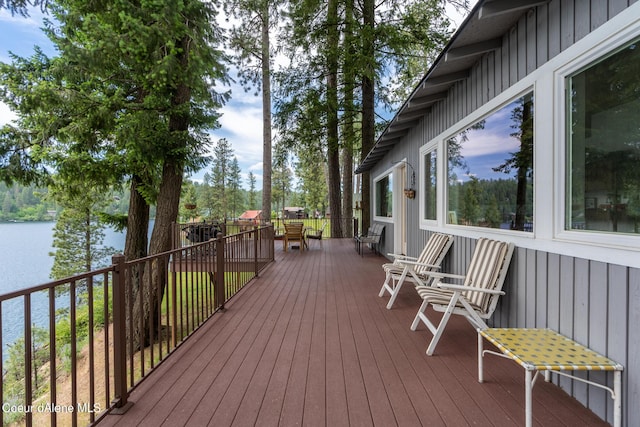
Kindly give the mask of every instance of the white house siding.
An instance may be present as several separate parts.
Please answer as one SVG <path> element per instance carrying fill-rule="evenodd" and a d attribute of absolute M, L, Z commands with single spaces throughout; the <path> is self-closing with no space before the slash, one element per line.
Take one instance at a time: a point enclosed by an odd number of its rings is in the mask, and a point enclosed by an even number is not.
<path fill-rule="evenodd" d="M 454 244 L 444 266 L 444 271 L 463 274 L 477 238 L 484 234 L 515 241 L 518 247 L 513 258 L 503 297 L 493 319 L 493 326 L 512 327 L 550 327 L 625 365 L 623 380 L 623 419 L 626 426 L 640 426 L 640 306 L 640 268 L 626 261 L 640 255 L 637 249 L 624 251 L 604 246 L 584 250 L 577 256 L 554 239 L 551 231 L 545 232 L 547 241 L 543 249 L 535 242 L 541 237 L 537 234 L 523 239 L 510 234 L 495 236 L 494 230 L 481 230 L 462 227 L 420 227 L 419 198 L 403 199 L 407 204 L 408 254 L 420 253 L 431 231 L 439 229 L 456 235 Z M 514 27 L 503 36 L 502 48 L 484 55 L 475 63 L 468 78 L 452 87 L 446 99 L 434 105 L 417 126 L 372 169 L 371 176 L 375 177 L 390 168 L 391 162 L 406 158 L 418 172 L 420 166 L 417 154 L 423 145 L 437 137 L 516 84 L 620 13 L 627 10 L 635 1 L 611 0 L 555 0 L 525 12 Z M 553 380 L 601 417 L 613 422 L 612 401 L 606 391 L 561 377 Z M 386 223 L 383 253 L 393 251 L 393 224 Z M 594 372 L 585 375 L 599 382 L 605 381 L 612 387 L 612 375 Z M 602 252 L 614 253 L 607 260 L 622 254 L 619 262 L 604 262 Z M 632 13 L 640 13 L 637 4 Z"/>

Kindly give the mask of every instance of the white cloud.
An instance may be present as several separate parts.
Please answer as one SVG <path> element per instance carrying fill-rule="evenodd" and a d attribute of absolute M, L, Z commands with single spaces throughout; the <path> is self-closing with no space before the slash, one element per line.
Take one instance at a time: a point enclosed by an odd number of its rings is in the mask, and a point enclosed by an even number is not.
<path fill-rule="evenodd" d="M 517 139 L 503 133 L 497 133 L 479 132 L 470 134 L 470 143 L 464 144 L 462 152 L 464 157 L 472 157 L 481 156 L 499 153 L 512 152 L 519 150 L 520 143 Z"/>
<path fill-rule="evenodd" d="M 241 87 L 234 85 L 232 98 L 220 111 L 222 115 L 219 120 L 221 127 L 211 132 L 212 144 L 216 144 L 219 139 L 226 138 L 232 146 L 234 156 L 237 158 L 243 177 L 242 187 L 248 188 L 248 175 L 251 170 L 256 178 L 256 186 L 258 190 L 262 188 L 263 154 L 262 99 L 253 95 L 253 92 L 246 93 Z M 204 174 L 210 171 L 210 167 L 209 167 L 194 174 L 191 179 L 200 181 Z"/>
<path fill-rule="evenodd" d="M 0 103 L 0 126 L 2 126 L 16 119 L 17 119 L 17 115 L 9 108 L 9 106 L 1 102 Z"/>
<path fill-rule="evenodd" d="M 263 162 L 259 162 L 255 164 L 250 166 L 249 166 L 248 170 L 254 172 L 252 171 L 257 171 L 262 172 L 263 168 Z M 254 175 L 256 175 L 255 173 Z"/>
<path fill-rule="evenodd" d="M 250 164 L 254 164 L 262 160 L 262 108 L 248 107 L 240 105 L 231 105 L 225 106 L 222 111 L 224 113 L 220 119 L 221 128 L 211 133 L 215 143 L 219 138 L 226 138 L 231 144 L 235 155 L 240 163 L 243 170 Z"/>
<path fill-rule="evenodd" d="M 19 15 L 12 15 L 8 10 L 4 9 L 0 9 L 0 22 L 21 26 L 23 28 L 31 28 L 35 31 L 39 32 L 42 25 L 42 20 L 44 16 L 38 8 L 29 11 L 29 17 L 23 17 Z"/>

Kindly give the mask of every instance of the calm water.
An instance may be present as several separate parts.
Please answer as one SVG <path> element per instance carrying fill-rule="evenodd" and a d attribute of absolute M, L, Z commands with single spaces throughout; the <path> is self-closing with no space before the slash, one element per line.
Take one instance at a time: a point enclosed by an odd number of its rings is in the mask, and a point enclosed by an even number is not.
<path fill-rule="evenodd" d="M 24 223 L 0 223 L 0 295 L 16 290 L 30 287 L 51 281 L 49 276 L 53 263 L 53 258 L 48 253 L 53 251 L 52 245 L 54 222 L 26 222 Z M 2 302 L 2 341 L 3 359 L 5 359 L 7 347 L 23 334 L 24 326 L 23 308 L 24 300 L 20 298 Z M 48 301 L 47 294 L 42 291 L 32 296 L 32 323 L 43 326 L 48 324 Z M 113 230 L 106 230 L 104 244 L 112 247 L 121 252 L 124 246 L 124 233 L 118 233 Z M 57 299 L 56 307 L 61 308 L 69 306 L 64 296 Z"/>

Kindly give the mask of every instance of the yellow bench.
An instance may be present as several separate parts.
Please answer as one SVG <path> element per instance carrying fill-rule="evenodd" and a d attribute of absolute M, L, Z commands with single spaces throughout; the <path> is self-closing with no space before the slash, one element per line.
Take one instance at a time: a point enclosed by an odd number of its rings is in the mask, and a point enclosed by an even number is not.
<path fill-rule="evenodd" d="M 478 382 L 483 383 L 483 356 L 488 353 L 513 360 L 525 369 L 525 418 L 527 427 L 532 426 L 532 390 L 539 372 L 543 371 L 545 375 L 545 380 L 549 381 L 551 371 L 609 391 L 614 402 L 614 427 L 621 427 L 621 405 L 622 399 L 621 374 L 623 366 L 600 354 L 595 352 L 556 332 L 549 329 L 519 328 L 489 328 L 482 330 L 478 329 Z M 565 371 L 586 371 L 584 370 L 614 371 L 614 389 L 570 374 Z M 488 340 L 499 349 L 501 353 L 483 349 L 483 338 Z"/>

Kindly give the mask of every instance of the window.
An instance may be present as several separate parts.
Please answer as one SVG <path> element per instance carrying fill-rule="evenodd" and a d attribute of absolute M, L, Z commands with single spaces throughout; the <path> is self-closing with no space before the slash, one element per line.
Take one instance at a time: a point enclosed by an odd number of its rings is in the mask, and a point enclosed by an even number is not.
<path fill-rule="evenodd" d="M 428 220 L 437 220 L 437 214 L 437 151 L 434 149 L 423 153 L 423 175 L 424 179 L 423 186 L 423 219 Z"/>
<path fill-rule="evenodd" d="M 375 182 L 375 216 L 382 217 L 392 217 L 393 193 L 392 184 L 393 186 L 392 174 L 389 174 Z"/>
<path fill-rule="evenodd" d="M 447 140 L 448 169 L 447 216 L 447 223 L 465 225 L 526 231 L 533 232 L 533 93 L 528 93 Z"/>
<path fill-rule="evenodd" d="M 567 123 L 567 176 L 565 229 L 579 229 L 618 233 L 640 233 L 640 114 L 640 75 L 638 71 L 640 64 L 640 40 L 636 40 L 610 55 L 599 60 L 567 78 L 566 83 L 568 89 L 566 111 Z"/>

